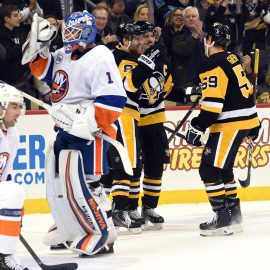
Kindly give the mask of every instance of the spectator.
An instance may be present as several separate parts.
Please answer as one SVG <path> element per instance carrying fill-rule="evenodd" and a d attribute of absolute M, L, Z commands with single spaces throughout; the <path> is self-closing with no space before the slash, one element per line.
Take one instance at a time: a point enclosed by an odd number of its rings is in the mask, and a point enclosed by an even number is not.
<path fill-rule="evenodd" d="M 111 34 L 116 34 L 117 29 L 120 24 L 128 22 L 130 20 L 128 16 L 125 13 L 124 15 L 125 5 L 125 1 L 123 0 L 112 0 L 110 4 L 109 10 L 109 14 L 108 23 L 107 25 L 111 32 Z"/>
<path fill-rule="evenodd" d="M 158 16 L 161 18 L 163 18 L 163 22 L 162 25 L 164 25 L 165 20 L 167 16 L 169 16 L 173 9 L 177 7 L 184 9 L 185 8 L 189 6 L 194 6 L 194 0 L 154 0 L 155 3 L 157 8 Z M 161 23 L 160 21 L 159 23 Z"/>
<path fill-rule="evenodd" d="M 171 13 L 166 19 L 165 23 L 165 27 L 163 29 L 163 33 L 162 35 L 164 43 L 166 46 L 168 51 L 168 55 L 171 56 L 172 48 L 172 38 L 175 33 L 181 31 L 183 27 L 184 23 L 183 16 L 183 10 L 180 8 L 175 8 Z"/>
<path fill-rule="evenodd" d="M 244 14 L 248 14 L 246 16 L 246 22 L 244 26 L 244 31 L 243 50 L 243 54 L 250 54 L 254 46 L 260 50 L 265 49 L 266 43 L 266 37 L 265 39 L 267 29 L 267 25 L 263 20 L 263 16 L 267 13 L 268 9 L 268 4 L 267 0 L 259 0 L 256 4 L 250 0 L 246 0 L 243 8 L 247 10 L 247 11 L 243 10 Z"/>
<path fill-rule="evenodd" d="M 22 24 L 20 24 L 20 32 L 23 32 L 24 35 L 28 35 L 27 34 L 30 30 L 33 14 L 36 13 L 40 16 L 43 16 L 43 11 L 40 7 L 37 1 L 38 0 L 3 0 L 3 5 L 11 5 L 15 6 L 20 10 L 21 16 L 21 20 Z"/>
<path fill-rule="evenodd" d="M 19 30 L 21 18 L 21 15 L 16 6 L 10 5 L 5 5 L 0 8 L 0 18 L 1 22 L 0 31 L 0 42 L 5 49 L 6 53 L 6 57 L 0 61 L 1 72 L 0 70 L 0 79 L 9 84 L 15 87 L 24 91 L 30 90 L 30 86 L 28 80 L 29 71 L 27 66 L 21 66 L 22 50 L 22 45 L 26 37 L 21 34 Z"/>
<path fill-rule="evenodd" d="M 202 37 L 202 23 L 199 18 L 199 14 L 197 8 L 190 6 L 183 10 L 184 25 L 181 31 L 175 33 L 172 38 L 172 55 L 171 60 L 173 73 L 173 77 L 176 85 L 180 86 L 183 88 L 191 85 L 198 82 L 194 79 L 198 77 L 199 70 L 201 66 L 204 59 L 203 44 L 199 41 Z"/>
<path fill-rule="evenodd" d="M 53 52 L 54 52 L 59 49 L 63 47 L 62 36 L 61 38 L 61 33 L 59 33 L 60 29 L 60 26 L 58 22 L 58 18 L 56 16 L 52 15 L 47 15 L 43 17 L 48 20 L 50 23 L 50 24 L 55 26 L 57 30 L 57 34 L 55 38 L 52 41 L 50 47 L 50 51 Z"/>
<path fill-rule="evenodd" d="M 235 8 L 235 5 L 230 4 L 230 0 L 214 0 L 214 4 L 212 4 L 208 7 L 207 12 L 205 16 L 205 26 L 206 30 L 210 29 L 210 27 L 214 24 L 212 23 L 218 22 L 228 26 L 230 28 L 231 32 L 231 42 L 227 49 L 229 51 L 233 51 L 236 47 L 238 40 L 238 23 L 237 16 Z"/>
<path fill-rule="evenodd" d="M 138 6 L 134 13 L 133 19 L 135 22 L 138 21 L 142 21 L 146 22 L 149 21 L 148 8 L 149 7 L 145 4 L 142 4 Z"/>
<path fill-rule="evenodd" d="M 110 30 L 107 26 L 109 13 L 108 14 L 108 9 L 105 7 L 107 6 L 102 3 L 100 3 L 92 10 L 92 14 L 94 15 L 96 22 L 97 29 L 97 33 L 95 42 L 97 45 L 101 44 L 106 45 L 110 43 L 118 41 L 117 40 L 117 36 L 115 35 L 111 35 Z"/>

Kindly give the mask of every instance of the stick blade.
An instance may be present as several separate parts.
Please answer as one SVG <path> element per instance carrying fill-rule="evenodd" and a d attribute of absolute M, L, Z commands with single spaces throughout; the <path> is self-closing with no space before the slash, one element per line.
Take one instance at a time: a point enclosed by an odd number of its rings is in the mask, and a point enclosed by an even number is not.
<path fill-rule="evenodd" d="M 40 265 L 43 270 L 74 270 L 78 268 L 78 264 L 76 263 L 64 263 L 66 264 L 50 265 Z"/>
<path fill-rule="evenodd" d="M 245 188 L 249 186 L 250 184 L 250 176 L 249 174 L 246 180 L 242 180 L 238 179 L 239 183 L 240 183 L 241 187 Z"/>

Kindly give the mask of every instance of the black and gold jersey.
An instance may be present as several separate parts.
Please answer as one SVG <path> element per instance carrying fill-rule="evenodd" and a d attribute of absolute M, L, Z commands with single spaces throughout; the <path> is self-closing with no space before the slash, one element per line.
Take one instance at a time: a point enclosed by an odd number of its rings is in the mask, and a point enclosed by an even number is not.
<path fill-rule="evenodd" d="M 199 76 L 203 87 L 201 109 L 198 119 L 198 125 L 204 129 L 210 127 L 210 132 L 221 132 L 227 129 L 241 130 L 250 129 L 259 125 L 259 120 L 257 115 L 253 92 L 254 88 L 253 86 L 246 76 L 238 57 L 234 54 L 223 51 L 214 54 L 209 57 L 203 70 Z"/>
<path fill-rule="evenodd" d="M 125 106 L 123 110 L 123 114 L 125 112 L 132 115 L 138 122 L 140 118 L 138 99 L 139 99 L 139 90 L 133 83 L 132 72 L 131 72 L 138 64 L 138 57 L 137 55 L 133 55 L 123 50 L 118 46 L 117 45 L 113 51 L 113 52 L 115 59 L 117 65 L 122 79 L 124 88 L 126 91 L 127 97 L 127 101 Z"/>
<path fill-rule="evenodd" d="M 173 84 L 172 76 L 170 70 L 167 59 L 163 57 L 156 65 L 155 69 L 152 73 L 140 88 L 139 106 L 140 116 L 139 126 L 144 126 L 159 123 L 163 123 L 166 121 L 164 100 L 171 90 L 172 90 Z"/>

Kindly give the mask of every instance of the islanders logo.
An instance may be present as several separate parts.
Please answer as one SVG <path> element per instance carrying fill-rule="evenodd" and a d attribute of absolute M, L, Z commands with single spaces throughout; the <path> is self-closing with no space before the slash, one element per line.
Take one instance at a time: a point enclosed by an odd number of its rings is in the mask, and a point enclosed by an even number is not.
<path fill-rule="evenodd" d="M 9 153 L 6 152 L 0 153 L 0 179 L 2 175 L 4 171 L 4 169 L 5 169 L 8 162 L 9 157 Z"/>
<path fill-rule="evenodd" d="M 55 74 L 53 79 L 52 90 L 52 102 L 58 102 L 63 99 L 66 95 L 68 91 L 69 87 L 69 83 L 68 76 L 66 72 L 62 70 L 58 70 Z"/>

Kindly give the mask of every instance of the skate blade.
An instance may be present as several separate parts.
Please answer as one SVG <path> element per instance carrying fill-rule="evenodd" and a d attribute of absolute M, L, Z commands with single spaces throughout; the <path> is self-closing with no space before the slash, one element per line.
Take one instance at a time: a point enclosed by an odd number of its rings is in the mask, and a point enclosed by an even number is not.
<path fill-rule="evenodd" d="M 235 233 L 239 233 L 243 232 L 243 229 L 241 224 L 233 224 L 232 227 L 233 232 Z"/>
<path fill-rule="evenodd" d="M 131 228 L 119 227 L 115 227 L 116 230 L 118 235 L 127 235 L 138 234 L 142 232 L 142 228 L 141 227 L 139 228 Z"/>
<path fill-rule="evenodd" d="M 233 231 L 231 226 L 225 226 L 227 227 L 218 228 L 220 229 L 210 230 L 200 230 L 200 235 L 203 236 L 226 236 L 233 235 Z"/>
<path fill-rule="evenodd" d="M 163 223 L 154 223 L 156 224 L 149 222 L 151 221 L 146 221 L 145 225 L 143 225 L 143 230 L 147 231 L 151 231 L 160 230 L 163 228 Z"/>

